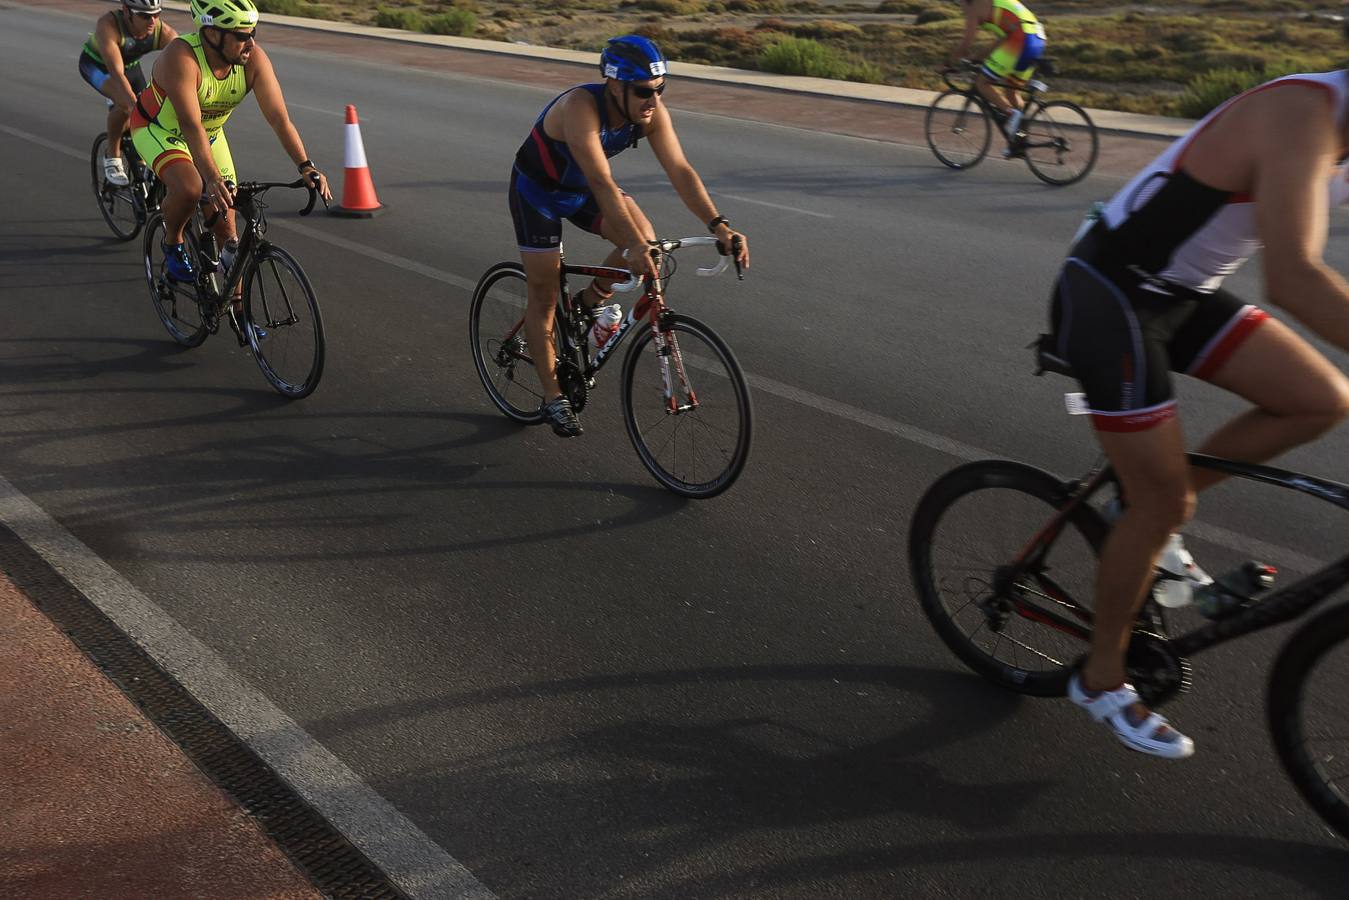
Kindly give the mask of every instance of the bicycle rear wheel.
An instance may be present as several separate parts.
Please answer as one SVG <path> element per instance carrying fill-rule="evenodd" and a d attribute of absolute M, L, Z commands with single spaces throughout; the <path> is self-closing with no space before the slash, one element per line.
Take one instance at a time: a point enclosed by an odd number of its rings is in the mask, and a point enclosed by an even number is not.
<path fill-rule="evenodd" d="M 289 253 L 274 245 L 266 245 L 258 250 L 251 260 L 243 280 L 244 322 L 240 323 L 256 362 L 268 382 L 281 394 L 291 399 L 300 399 L 312 393 L 320 382 L 325 360 L 325 335 L 319 306 L 313 289 L 301 266 Z"/>
<path fill-rule="evenodd" d="M 132 160 L 124 160 L 131 183 L 126 186 L 116 187 L 105 182 L 103 167 L 107 151 L 108 137 L 106 132 L 98 135 L 94 141 L 91 153 L 91 171 L 93 192 L 104 220 L 115 236 L 121 241 L 129 241 L 135 238 L 145 223 L 144 214 L 138 207 L 134 198 L 135 184 Z"/>
<path fill-rule="evenodd" d="M 1349 680 L 1349 605 L 1340 605 L 1316 616 L 1297 631 L 1279 655 L 1270 682 L 1267 701 L 1269 726 L 1280 761 L 1305 801 L 1341 836 L 1349 839 L 1349 698 L 1344 689 Z"/>
<path fill-rule="evenodd" d="M 507 417 L 525 424 L 536 424 L 543 421 L 543 394 L 526 341 L 523 325 L 527 304 L 527 284 L 522 265 L 514 262 L 503 262 L 492 267 L 484 274 L 475 288 L 470 308 L 470 348 L 477 371 L 490 399 Z"/>
<path fill-rule="evenodd" d="M 209 333 L 210 327 L 202 312 L 196 284 L 176 282 L 169 279 L 164 268 L 163 242 L 165 225 L 162 216 L 157 213 L 151 219 L 145 232 L 143 243 L 144 274 L 155 311 L 167 332 L 179 344 L 188 347 L 196 347 L 203 343 Z M 190 258 L 199 259 L 195 237 L 196 228 L 188 227 L 185 236 Z"/>
<path fill-rule="evenodd" d="M 1088 115 L 1078 105 L 1065 101 L 1053 101 L 1038 106 L 1028 117 L 1023 128 L 1026 135 L 1024 146 L 1026 163 L 1037 178 L 1052 185 L 1063 186 L 1077 182 L 1086 176 L 1094 166 L 1099 149 L 1097 132 Z"/>
<path fill-rule="evenodd" d="M 943 641 L 971 669 L 1002 687 L 1029 695 L 1056 696 L 1065 693 L 1069 667 L 1088 647 L 1097 555 L 1107 529 L 1099 514 L 1085 503 L 1077 505 L 1050 539 L 1048 549 L 1019 564 L 1018 558 L 1070 499 L 1066 484 L 1044 471 L 1011 461 L 989 460 L 961 466 L 940 478 L 926 492 L 915 511 L 909 532 L 910 570 L 921 607 Z"/>
<path fill-rule="evenodd" d="M 954 169 L 968 169 L 980 162 L 987 153 L 992 135 L 991 121 L 982 102 L 972 95 L 962 91 L 948 90 L 937 97 L 926 113 L 925 130 L 927 141 L 935 156 L 945 165 Z"/>
<path fill-rule="evenodd" d="M 664 487 L 685 497 L 704 499 L 719 495 L 735 482 L 748 460 L 752 434 L 752 407 L 747 383 L 730 349 L 709 327 L 691 317 L 669 314 L 661 329 L 670 353 L 657 350 L 652 330 L 644 325 L 624 361 L 621 401 L 628 433 L 643 464 Z M 661 362 L 668 363 L 668 376 L 662 376 Z M 666 398 L 667 383 L 674 395 Z"/>

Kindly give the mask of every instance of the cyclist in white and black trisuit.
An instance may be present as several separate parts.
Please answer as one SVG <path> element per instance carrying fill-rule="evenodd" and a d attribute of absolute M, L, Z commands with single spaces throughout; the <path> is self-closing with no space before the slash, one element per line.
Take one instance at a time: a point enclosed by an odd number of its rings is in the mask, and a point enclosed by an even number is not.
<path fill-rule="evenodd" d="M 1167 758 L 1187 757 L 1194 743 L 1143 705 L 1125 678 L 1125 649 L 1161 550 L 1194 510 L 1195 492 L 1220 480 L 1218 473 L 1189 469 L 1170 373 L 1194 376 L 1241 396 L 1254 406 L 1215 432 L 1199 449 L 1203 453 L 1249 462 L 1261 462 L 1325 433 L 1349 413 L 1349 379 L 1287 326 L 1222 289 L 1222 281 L 1262 246 L 1266 298 L 1333 345 L 1349 351 L 1349 284 L 1323 261 L 1330 207 L 1349 198 L 1342 161 L 1349 153 L 1349 72 L 1335 72 L 1284 77 L 1245 92 L 1210 113 L 1117 193 L 1070 251 L 1053 290 L 1049 352 L 1072 366 L 1083 386 L 1099 440 L 1120 480 L 1122 509 L 1101 551 L 1092 644 L 1086 663 L 1070 680 L 1069 696 L 1135 750 Z"/>

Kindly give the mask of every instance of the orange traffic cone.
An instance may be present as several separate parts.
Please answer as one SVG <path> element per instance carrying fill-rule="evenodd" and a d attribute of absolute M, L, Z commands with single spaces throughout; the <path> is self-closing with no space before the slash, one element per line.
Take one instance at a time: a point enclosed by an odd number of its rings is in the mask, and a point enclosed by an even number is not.
<path fill-rule="evenodd" d="M 346 105 L 345 143 L 345 177 L 341 204 L 331 210 L 333 214 L 349 217 L 370 218 L 384 209 L 376 195 L 367 162 L 354 105 Z"/>

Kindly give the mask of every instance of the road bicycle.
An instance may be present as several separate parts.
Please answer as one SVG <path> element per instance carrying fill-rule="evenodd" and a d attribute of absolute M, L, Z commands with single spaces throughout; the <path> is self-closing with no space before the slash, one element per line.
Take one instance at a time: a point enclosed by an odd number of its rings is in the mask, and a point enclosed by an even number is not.
<path fill-rule="evenodd" d="M 747 382 L 731 350 L 711 328 L 694 318 L 673 312 L 666 303 L 666 292 L 675 270 L 675 253 L 682 248 L 717 245 L 715 237 L 700 237 L 655 241 L 660 275 L 635 280 L 625 268 L 561 264 L 554 331 L 559 385 L 578 414 L 585 408 L 599 372 L 630 334 L 637 335 L 623 362 L 620 401 L 627 431 L 641 461 L 660 484 L 676 494 L 698 499 L 714 497 L 729 488 L 741 473 L 749 456 L 752 430 L 752 408 Z M 544 399 L 523 329 L 527 298 L 525 273 L 519 262 L 502 262 L 488 269 L 475 287 L 470 308 L 470 342 L 475 366 L 491 400 L 507 417 L 524 424 L 542 423 Z M 587 337 L 594 318 L 575 298 L 566 284 L 569 275 L 616 279 L 615 292 L 643 289 L 639 298 L 604 345 L 591 349 Z M 725 270 L 731 257 L 723 256 L 717 265 L 696 270 L 701 276 L 714 276 Z"/>
<path fill-rule="evenodd" d="M 1081 478 L 1066 480 L 1029 465 L 996 459 L 962 465 L 938 479 L 923 496 L 913 516 L 909 537 L 910 573 L 923 610 L 942 640 L 969 668 L 1003 688 L 1038 696 L 1063 696 L 1070 672 L 1090 642 L 1096 558 L 1110 527 L 1091 502 L 1119 489 L 1110 468 L 1102 461 Z M 1275 658 L 1267 695 L 1267 720 L 1281 764 L 1304 798 L 1339 835 L 1349 838 L 1349 694 L 1349 604 L 1341 603 L 1319 613 L 1296 630 Z M 1127 654 L 1128 677 L 1149 707 L 1160 706 L 1190 686 L 1190 657 L 1215 645 L 1301 617 L 1349 582 L 1349 555 L 1271 593 L 1242 593 L 1224 587 L 1203 624 L 1175 637 L 1168 632 L 1168 611 L 1150 597 L 1140 614 Z M 1349 486 L 1287 470 L 1190 453 L 1189 464 L 1239 478 L 1296 491 L 1349 511 Z M 1041 348 L 1039 354 L 1040 371 L 1071 372 Z"/>
<path fill-rule="evenodd" d="M 164 189 L 149 166 L 142 161 L 136 151 L 128 130 L 121 139 L 121 152 L 129 182 L 127 186 L 116 186 L 107 182 L 104 173 L 104 161 L 106 156 L 108 137 L 106 132 L 99 134 L 94 141 L 91 153 L 92 188 L 102 216 L 112 231 L 121 241 L 129 241 L 135 238 L 150 219 L 158 212 Z"/>
<path fill-rule="evenodd" d="M 1013 88 L 1022 94 L 1024 115 L 1016 135 L 1007 141 L 1006 157 L 1023 157 L 1034 176 L 1049 184 L 1059 186 L 1072 184 L 1084 178 L 1094 166 L 1099 150 L 1098 134 L 1093 122 L 1083 109 L 1067 100 L 1044 101 L 1041 97 L 1049 88 L 1042 80 L 1032 80 L 1022 85 L 1013 85 L 1005 81 L 994 81 L 996 86 Z M 974 87 L 973 77 L 980 71 L 979 63 L 964 59 L 960 66 L 947 69 L 941 74 L 949 89 L 938 95 L 925 114 L 925 132 L 928 144 L 939 161 L 952 169 L 968 169 L 979 163 L 988 154 L 996 120 L 987 103 Z M 1052 63 L 1043 59 L 1038 69 L 1046 75 L 1054 73 Z"/>
<path fill-rule="evenodd" d="M 267 381 L 282 395 L 295 399 L 306 397 L 317 387 L 323 371 L 325 355 L 324 331 L 319 305 L 309 279 L 295 258 L 265 237 L 267 228 L 263 196 L 272 188 L 307 189 L 310 198 L 300 215 L 310 214 L 318 196 L 314 183 L 303 178 L 290 182 L 245 182 L 233 187 L 239 246 L 232 261 L 222 262 L 211 227 L 216 216 L 204 220 L 201 211 L 195 212 L 185 231 L 185 242 L 197 271 L 193 283 L 177 282 L 166 273 L 162 245 L 165 229 L 162 214 L 156 213 L 146 228 L 144 239 L 144 271 L 154 308 L 167 333 L 183 347 L 198 347 L 226 321 L 242 346 L 247 346 Z"/>

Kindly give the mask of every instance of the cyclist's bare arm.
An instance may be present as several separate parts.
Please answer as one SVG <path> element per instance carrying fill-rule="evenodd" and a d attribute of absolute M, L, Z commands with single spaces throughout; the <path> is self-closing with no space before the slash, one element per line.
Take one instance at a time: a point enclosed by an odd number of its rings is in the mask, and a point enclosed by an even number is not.
<path fill-rule="evenodd" d="M 155 67 L 155 80 L 165 92 L 176 113 L 179 127 L 198 172 L 202 177 L 205 193 L 218 212 L 223 212 L 230 207 L 232 200 L 214 160 L 207 132 L 202 124 L 199 100 L 197 94 L 201 72 L 195 54 L 185 42 L 179 41 L 167 48 Z"/>
<path fill-rule="evenodd" d="M 621 191 L 612 177 L 611 169 L 600 142 L 600 123 L 593 99 L 587 92 L 577 91 L 565 98 L 562 119 L 562 137 L 585 176 L 603 216 L 628 251 L 628 262 L 631 270 L 639 274 L 656 274 L 647 252 L 646 240 L 630 213 Z"/>
<path fill-rule="evenodd" d="M 289 117 L 283 94 L 268 55 L 260 45 L 255 45 L 245 70 L 248 86 L 256 98 L 262 114 L 276 135 L 283 148 L 297 167 L 309 159 L 300 135 Z M 312 171 L 318 174 L 320 182 L 319 191 L 325 201 L 333 199 L 326 177 L 315 167 L 306 167 L 304 172 Z"/>
<path fill-rule="evenodd" d="M 1267 297 L 1308 326 L 1322 338 L 1349 352 L 1349 283 L 1323 261 L 1323 253 L 1327 237 L 1327 180 L 1343 148 L 1343 138 L 1335 124 L 1332 111 L 1321 90 L 1283 90 L 1269 93 L 1281 95 L 1276 102 L 1261 103 L 1260 127 L 1249 130 L 1256 137 L 1247 144 L 1254 156 L 1252 182 L 1257 226 L 1264 244 L 1263 271 Z"/>
<path fill-rule="evenodd" d="M 113 95 L 111 99 L 126 112 L 135 104 L 135 94 L 125 73 L 120 46 L 120 33 L 113 19 L 114 13 L 109 13 L 99 19 L 96 28 L 96 43 L 110 77 L 108 81 Z"/>
<path fill-rule="evenodd" d="M 964 14 L 965 19 L 964 28 L 960 44 L 949 54 L 948 60 L 953 65 L 968 55 L 978 32 L 981 18 L 988 14 L 987 6 L 988 0 L 974 0 L 974 2 L 965 7 Z"/>
<path fill-rule="evenodd" d="M 686 206 L 704 225 L 720 215 L 700 177 L 688 161 L 682 149 L 667 109 L 661 104 L 656 110 L 646 136 L 654 154 L 669 178 L 677 193 Z M 730 248 L 736 237 L 740 238 L 737 258 L 742 266 L 749 267 L 749 252 L 747 239 L 724 223 L 718 226 L 715 235 L 726 247 Z"/>

